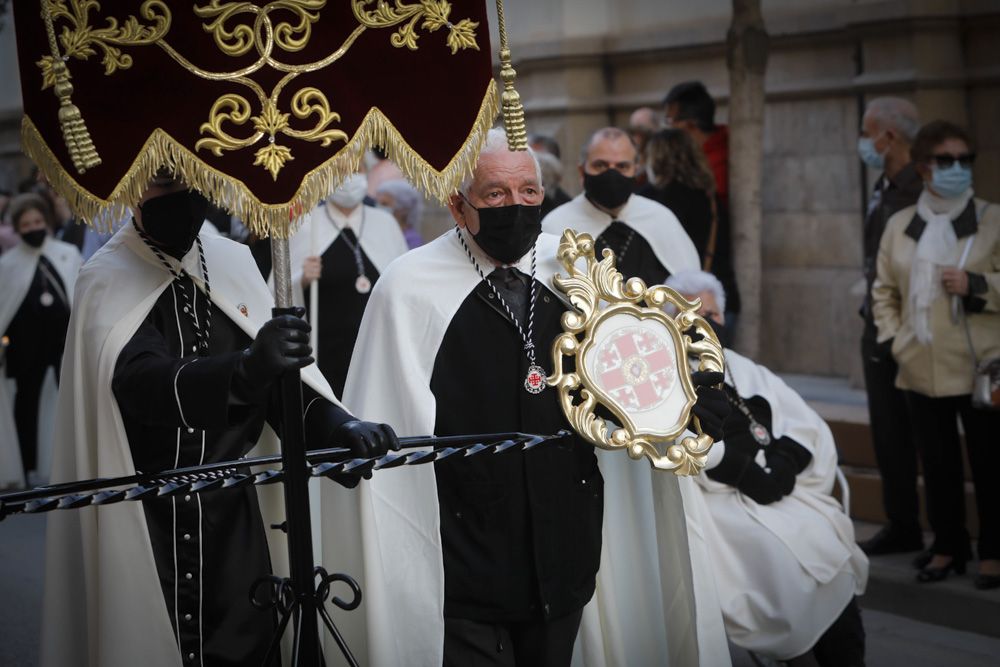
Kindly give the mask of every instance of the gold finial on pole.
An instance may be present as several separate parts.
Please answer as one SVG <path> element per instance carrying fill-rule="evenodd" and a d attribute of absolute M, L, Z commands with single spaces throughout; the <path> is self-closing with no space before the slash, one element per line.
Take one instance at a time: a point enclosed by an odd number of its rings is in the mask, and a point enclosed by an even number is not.
<path fill-rule="evenodd" d="M 501 95 L 503 121 L 508 140 L 508 146 L 511 151 L 527 149 L 527 135 L 524 117 L 524 111 L 519 94 L 514 87 L 516 73 L 511 63 L 511 55 L 507 39 L 503 4 L 503 0 L 497 0 L 498 28 L 500 40 L 500 46 L 499 55 L 501 66 L 500 74 L 504 88 Z"/>
<path fill-rule="evenodd" d="M 42 16 L 45 22 L 46 30 L 53 61 L 52 73 L 55 79 L 54 91 L 60 102 L 58 117 L 69 155 L 78 173 L 83 174 L 88 169 L 101 164 L 101 159 L 96 150 L 79 108 L 71 102 L 73 87 L 70 81 L 70 74 L 65 62 L 60 55 L 52 19 L 50 0 L 42 0 Z"/>

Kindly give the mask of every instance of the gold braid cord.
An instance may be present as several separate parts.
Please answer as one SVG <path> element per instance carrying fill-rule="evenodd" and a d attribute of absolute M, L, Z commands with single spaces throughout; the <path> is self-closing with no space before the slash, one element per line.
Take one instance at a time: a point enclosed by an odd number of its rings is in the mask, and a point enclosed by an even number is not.
<path fill-rule="evenodd" d="M 697 398 L 691 377 L 693 358 L 699 371 L 724 371 L 723 350 L 710 325 L 696 313 L 701 303 L 687 301 L 674 290 L 660 285 L 649 287 L 639 278 L 624 279 L 616 268 L 614 253 L 606 248 L 600 261 L 596 259 L 593 237 L 567 229 L 563 234 L 557 256 L 569 275 L 556 274 L 553 286 L 565 295 L 573 308 L 562 315 L 563 332 L 553 343 L 554 372 L 546 382 L 557 389 L 562 409 L 574 430 L 597 447 L 608 450 L 625 450 L 633 460 L 646 458 L 655 469 L 671 471 L 681 476 L 700 473 L 713 440 L 701 431 L 697 418 L 691 419 L 691 410 Z M 599 406 L 613 414 L 614 425 L 595 413 Z M 692 421 L 696 435 L 683 435 Z M 694 341 L 691 332 L 701 335 Z"/>
<path fill-rule="evenodd" d="M 464 49 L 478 49 L 476 34 L 479 24 L 466 18 L 451 20 L 451 4 L 445 0 L 349 0 L 358 26 L 322 59 L 301 65 L 283 61 L 280 54 L 301 52 L 309 42 L 313 28 L 328 0 L 275 0 L 263 5 L 237 0 L 194 0 L 192 9 L 223 54 L 238 58 L 255 51 L 257 60 L 237 70 L 218 72 L 200 68 L 171 46 L 168 39 L 173 17 L 164 0 L 143 0 L 136 13 L 120 21 L 108 16 L 104 27 L 94 26 L 89 13 L 100 8 L 99 0 L 41 0 L 52 55 L 39 60 L 44 88 L 53 86 L 61 104 L 59 117 L 73 163 L 79 174 L 101 162 L 78 108 L 69 102 L 72 91 L 66 62 L 72 57 L 83 61 L 101 52 L 106 76 L 133 66 L 133 56 L 122 52 L 122 47 L 157 47 L 198 78 L 242 85 L 248 94 L 225 93 L 207 110 L 193 152 L 159 129 L 153 131 L 126 175 L 107 200 L 96 199 L 63 170 L 31 120 L 25 116 L 21 129 L 25 151 L 44 171 L 81 217 L 104 229 L 125 213 L 160 167 L 170 167 L 196 189 L 240 217 L 255 234 L 285 237 L 301 211 L 310 209 L 358 167 L 368 146 L 380 145 L 413 183 L 443 203 L 470 172 L 498 110 L 496 83 L 490 82 L 474 125 L 460 153 L 441 171 L 434 169 L 406 141 L 386 116 L 372 107 L 352 137 L 336 126 L 341 119 L 323 92 L 312 86 L 294 91 L 286 108 L 279 107 L 279 96 L 300 74 L 319 71 L 342 58 L 365 30 L 395 29 L 387 38 L 392 47 L 417 51 L 420 31 L 447 30 L 446 44 L 453 55 Z M 291 204 L 269 206 L 260 202 L 246 185 L 213 169 L 197 157 L 203 151 L 219 157 L 226 152 L 251 151 L 249 159 L 276 180 L 285 165 L 296 158 L 282 136 L 327 146 L 344 144 L 332 158 L 307 174 Z M 249 76 L 265 67 L 284 73 L 272 90 L 265 90 Z M 271 16 L 278 11 L 292 19 L 279 20 Z M 505 115 L 510 95 L 504 90 Z M 57 39 L 54 22 L 62 28 Z"/>
<path fill-rule="evenodd" d="M 523 106 L 519 94 L 514 87 L 516 72 L 511 63 L 511 55 L 507 38 L 503 0 L 497 0 L 498 26 L 500 42 L 499 58 L 501 65 L 500 74 L 504 87 L 502 94 L 502 110 L 504 126 L 508 139 L 508 146 L 511 151 L 522 151 L 527 149 L 527 134 Z"/>
<path fill-rule="evenodd" d="M 43 88 L 51 86 L 60 102 L 58 117 L 68 153 L 78 173 L 82 174 L 101 163 L 101 159 L 94 145 L 79 108 L 71 102 L 73 87 L 70 81 L 70 75 L 66 62 L 69 56 L 64 59 L 60 54 L 53 24 L 53 14 L 62 9 L 61 4 L 50 0 L 41 0 L 41 13 L 45 25 L 51 56 L 44 57 L 38 64 L 43 70 Z"/>

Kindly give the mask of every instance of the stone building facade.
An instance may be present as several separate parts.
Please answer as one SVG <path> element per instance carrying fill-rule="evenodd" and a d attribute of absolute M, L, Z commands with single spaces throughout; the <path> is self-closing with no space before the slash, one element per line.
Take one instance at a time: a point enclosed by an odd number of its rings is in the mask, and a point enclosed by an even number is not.
<path fill-rule="evenodd" d="M 763 0 L 771 50 L 766 83 L 767 101 L 763 177 L 765 288 L 763 362 L 779 371 L 860 378 L 858 306 L 861 300 L 861 216 L 866 193 L 875 174 L 864 173 L 855 149 L 861 111 L 868 98 L 889 93 L 913 99 L 925 120 L 944 117 L 969 127 L 979 148 L 975 174 L 977 193 L 1000 202 L 1000 50 L 1000 3 L 996 0 Z M 728 85 L 724 45 L 732 7 L 729 0 L 506 0 L 507 24 L 530 131 L 554 135 L 564 147 L 564 187 L 574 193 L 580 190 L 576 168 L 579 148 L 592 131 L 607 124 L 626 125 L 630 111 L 645 104 L 657 108 L 671 84 L 692 78 L 704 81 L 719 103 L 719 120 L 725 122 Z M 18 152 L 19 94 L 10 19 L 0 34 L 0 183 L 13 184 L 30 169 Z M 430 214 L 425 236 L 431 237 L 451 223 L 445 211 L 439 210 Z"/>
<path fill-rule="evenodd" d="M 876 174 L 865 173 L 855 150 L 864 100 L 888 93 L 913 99 L 925 121 L 940 117 L 968 126 L 977 142 L 976 187 L 978 195 L 1000 202 L 1000 68 L 1000 2 L 988 0 L 762 0 L 771 42 L 766 84 L 765 157 L 763 166 L 764 338 L 761 362 L 783 372 L 844 376 L 861 383 L 859 348 L 861 321 L 857 313 L 861 298 L 861 216 L 868 189 Z M 658 109 L 670 85 L 685 80 L 702 79 L 719 103 L 718 121 L 725 122 L 728 91 L 725 44 L 731 13 L 730 0 L 507 0 L 507 23 L 530 131 L 554 135 L 563 147 L 566 189 L 579 192 L 578 149 L 593 130 L 607 124 L 626 126 L 631 111 L 644 104 Z"/>

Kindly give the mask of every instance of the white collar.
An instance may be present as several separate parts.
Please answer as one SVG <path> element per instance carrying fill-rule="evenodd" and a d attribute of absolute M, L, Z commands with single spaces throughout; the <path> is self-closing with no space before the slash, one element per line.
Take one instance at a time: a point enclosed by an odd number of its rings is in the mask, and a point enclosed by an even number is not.
<path fill-rule="evenodd" d="M 357 205 L 348 215 L 344 215 L 331 201 L 327 200 L 321 204 L 321 208 L 325 211 L 324 219 L 327 224 L 331 224 L 337 228 L 338 232 L 348 227 L 354 232 L 355 237 L 359 237 L 364 216 L 364 202 Z"/>

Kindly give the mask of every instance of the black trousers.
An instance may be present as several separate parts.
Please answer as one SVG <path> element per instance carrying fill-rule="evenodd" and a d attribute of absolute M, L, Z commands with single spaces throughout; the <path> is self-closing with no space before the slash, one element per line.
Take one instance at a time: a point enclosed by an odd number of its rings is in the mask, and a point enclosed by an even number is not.
<path fill-rule="evenodd" d="M 16 379 L 16 392 L 14 404 L 14 415 L 24 473 L 26 480 L 28 472 L 36 468 L 37 462 L 38 413 L 42 387 L 49 365 L 39 368 L 34 368 L 30 372 L 22 372 Z M 57 376 L 59 369 L 57 365 L 55 368 Z"/>
<path fill-rule="evenodd" d="M 833 625 L 825 632 L 813 647 L 812 654 L 821 667 L 865 667 L 865 644 L 866 636 L 856 598 L 852 598 Z"/>
<path fill-rule="evenodd" d="M 445 617 L 444 667 L 569 667 L 577 634 L 582 617 L 582 609 L 564 616 L 547 621 L 541 620 L 526 622 L 496 624 Z"/>
<path fill-rule="evenodd" d="M 883 506 L 891 528 L 898 531 L 919 533 L 919 503 L 917 489 L 917 451 L 913 438 L 904 393 L 895 387 L 898 366 L 887 350 L 879 351 L 874 334 L 862 336 L 861 347 L 873 445 L 882 483 Z"/>
<path fill-rule="evenodd" d="M 935 537 L 932 549 L 933 553 L 963 558 L 970 556 L 969 537 L 966 527 L 964 476 L 957 418 L 962 420 L 970 466 L 972 472 L 979 523 L 978 555 L 982 559 L 1000 559 L 1000 484 L 997 477 L 1000 466 L 1000 412 L 972 408 L 970 395 L 934 398 L 908 391 L 906 397 L 913 429 L 923 465 L 928 515 Z"/>

